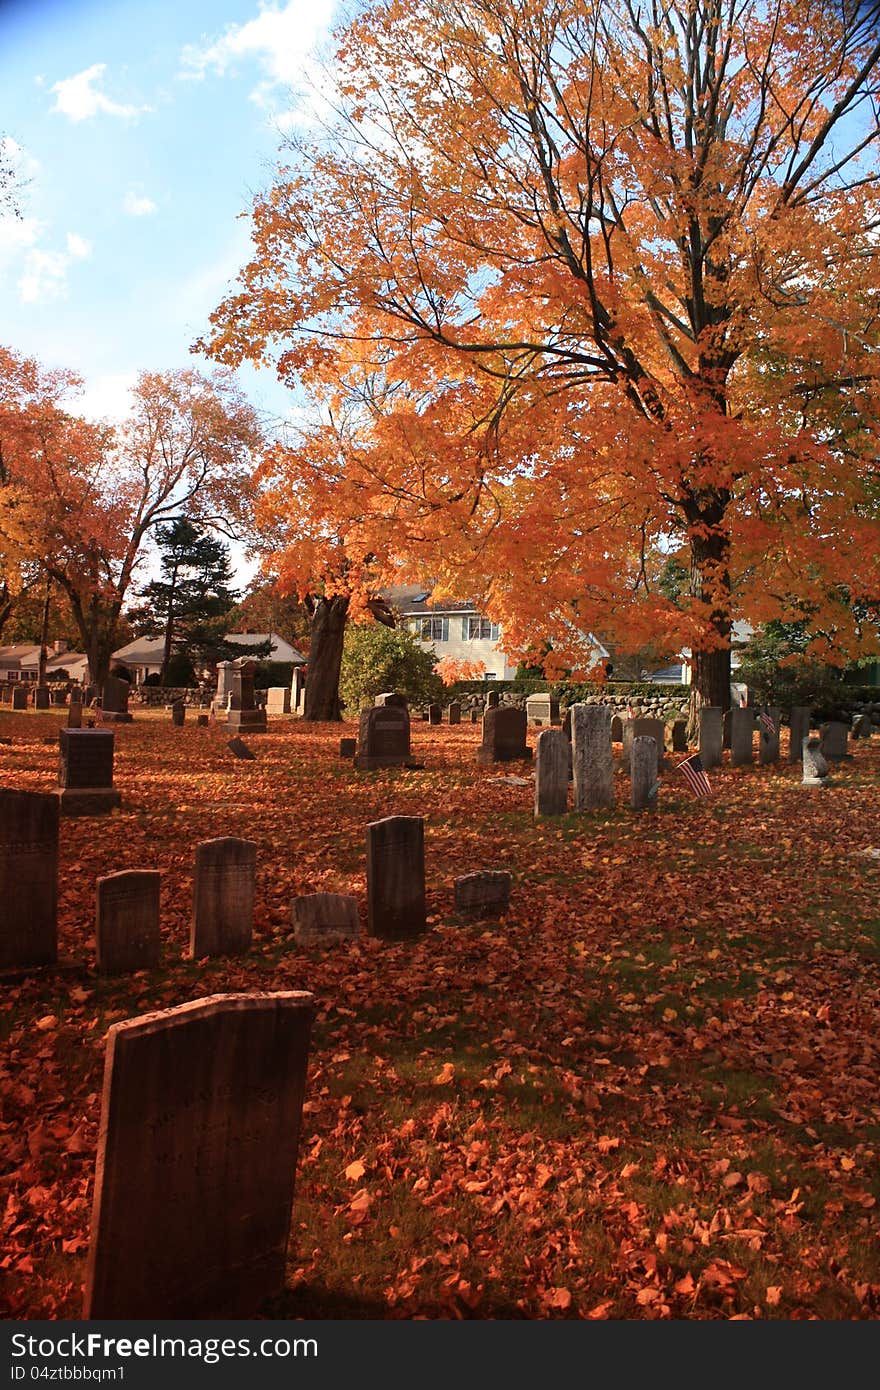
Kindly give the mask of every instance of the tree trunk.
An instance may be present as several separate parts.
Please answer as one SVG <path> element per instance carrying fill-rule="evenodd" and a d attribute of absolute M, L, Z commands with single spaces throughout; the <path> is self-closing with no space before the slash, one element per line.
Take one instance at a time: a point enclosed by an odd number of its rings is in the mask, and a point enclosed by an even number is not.
<path fill-rule="evenodd" d="M 695 644 L 692 654 L 692 671 L 687 730 L 688 742 L 696 741 L 699 713 L 703 705 L 717 706 L 726 712 L 730 707 L 731 633 L 729 555 L 731 546 L 724 518 L 730 495 L 725 492 L 714 492 L 709 495 L 690 499 L 686 509 L 692 528 L 690 589 L 692 597 L 710 605 L 709 635 L 704 646 Z"/>
<path fill-rule="evenodd" d="M 46 684 L 46 670 L 48 657 L 47 648 L 47 643 L 51 596 L 51 577 L 46 578 L 46 587 L 41 626 L 40 650 L 38 661 L 38 671 L 37 682 L 38 688 Z"/>
<path fill-rule="evenodd" d="M 343 645 L 349 602 L 348 596 L 336 595 L 330 598 L 315 597 L 310 600 L 311 614 L 310 641 L 305 696 L 304 719 L 319 722 L 336 722 L 341 720 L 339 686 Z"/>

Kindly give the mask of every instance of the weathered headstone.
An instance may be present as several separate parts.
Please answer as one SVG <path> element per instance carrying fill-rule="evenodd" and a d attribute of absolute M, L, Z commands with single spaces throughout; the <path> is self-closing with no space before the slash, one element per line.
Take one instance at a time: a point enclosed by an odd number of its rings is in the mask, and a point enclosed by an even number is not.
<path fill-rule="evenodd" d="M 301 716 L 304 710 L 305 698 L 305 676 L 302 667 L 294 667 L 291 684 L 291 708 L 293 713 Z"/>
<path fill-rule="evenodd" d="M 57 707 L 66 707 L 68 702 L 68 696 L 66 691 L 60 689 L 52 691 L 52 704 Z"/>
<path fill-rule="evenodd" d="M 421 817 L 393 816 L 368 824 L 366 838 L 367 862 L 368 932 L 370 936 L 393 940 L 413 937 L 425 931 L 426 921 L 424 838 L 424 822 Z"/>
<path fill-rule="evenodd" d="M 440 705 L 435 703 L 430 703 L 428 707 L 428 722 L 432 725 L 439 725 L 442 721 L 442 711 Z"/>
<path fill-rule="evenodd" d="M 238 758 L 244 760 L 256 760 L 256 756 L 250 748 L 246 745 L 242 739 L 235 737 L 227 741 L 227 748 Z"/>
<path fill-rule="evenodd" d="M 19 683 L 13 686 L 12 691 L 12 706 L 13 710 L 26 710 L 28 705 L 28 696 L 27 687 Z"/>
<path fill-rule="evenodd" d="M 82 703 L 78 700 L 71 699 L 68 709 L 68 714 L 67 727 L 73 729 L 80 729 L 82 726 Z"/>
<path fill-rule="evenodd" d="M 664 764 L 665 726 L 661 719 L 638 717 L 624 721 L 623 731 L 622 766 L 625 771 L 630 772 L 631 750 L 633 740 L 637 737 L 653 737 L 657 743 L 658 755 L 658 767 L 662 768 Z"/>
<path fill-rule="evenodd" d="M 732 708 L 724 711 L 722 722 L 722 749 L 729 751 L 731 747 L 732 713 Z"/>
<path fill-rule="evenodd" d="M 112 675 L 105 678 L 101 693 L 102 718 L 108 722 L 132 722 L 132 716 L 128 710 L 128 704 L 130 689 L 130 683 L 126 680 Z"/>
<path fill-rule="evenodd" d="M 723 731 L 723 712 L 721 707 L 705 705 L 700 708 L 698 717 L 699 731 L 698 752 L 704 771 L 722 765 Z"/>
<path fill-rule="evenodd" d="M 828 764 L 822 750 L 820 737 L 809 736 L 804 738 L 802 746 L 802 761 L 803 765 L 802 784 L 808 787 L 823 787 L 829 785 L 832 779 L 828 776 Z"/>
<path fill-rule="evenodd" d="M 754 759 L 753 742 L 755 723 L 753 709 L 737 707 L 730 710 L 731 746 L 731 764 L 735 766 L 752 764 Z"/>
<path fill-rule="evenodd" d="M 566 814 L 567 808 L 569 773 L 569 742 L 562 729 L 542 729 L 537 738 L 535 764 L 535 791 L 534 816 L 556 816 Z"/>
<path fill-rule="evenodd" d="M 842 761 L 851 757 L 847 750 L 847 745 L 849 730 L 847 724 L 841 721 L 829 721 L 821 725 L 820 730 L 821 748 L 823 755 L 827 761 Z"/>
<path fill-rule="evenodd" d="M 558 698 L 548 693 L 538 693 L 527 697 L 525 704 L 528 723 L 538 725 L 549 726 L 559 721 L 559 702 Z"/>
<path fill-rule="evenodd" d="M 486 703 L 486 708 L 491 709 L 499 707 L 499 692 L 495 690 L 487 692 Z"/>
<path fill-rule="evenodd" d="M 410 717 L 406 708 L 395 704 L 375 707 L 360 711 L 355 767 L 360 770 L 411 765 Z"/>
<path fill-rule="evenodd" d="M 512 876 L 509 871 L 493 870 L 479 870 L 455 878 L 453 886 L 454 894 L 454 911 L 461 913 L 467 913 L 479 917 L 492 917 L 504 915 L 509 906 Z"/>
<path fill-rule="evenodd" d="M 186 707 L 183 699 L 173 701 L 171 708 L 172 724 L 176 727 L 183 727 L 185 722 L 186 712 Z"/>
<path fill-rule="evenodd" d="M 257 847 L 255 842 L 234 837 L 222 837 L 197 844 L 195 853 L 193 899 L 189 954 L 193 959 L 242 953 L 250 948 L 252 938 Z"/>
<path fill-rule="evenodd" d="M 283 1289 L 311 1023 L 315 1011 L 312 995 L 298 992 L 215 995 L 110 1026 L 108 1037 L 83 1317 L 87 1319 L 248 1318 Z"/>
<path fill-rule="evenodd" d="M 270 687 L 267 692 L 267 714 L 280 715 L 289 714 L 291 709 L 291 694 L 290 687 Z"/>
<path fill-rule="evenodd" d="M 477 753 L 477 764 L 488 765 L 497 762 L 528 760 L 532 759 L 532 752 L 527 745 L 527 721 L 525 711 L 510 707 L 487 709 L 482 718 L 482 741 Z"/>
<path fill-rule="evenodd" d="M 107 974 L 120 974 L 158 967 L 160 955 L 160 871 L 130 869 L 97 879 L 96 948 L 98 970 Z"/>
<path fill-rule="evenodd" d="M 758 750 L 758 760 L 760 765 L 768 765 L 778 761 L 780 748 L 781 710 L 775 707 L 763 710 L 756 720 L 759 733 Z M 765 715 L 769 724 L 760 715 Z M 772 732 L 769 725 L 772 724 Z"/>
<path fill-rule="evenodd" d="M 611 734 L 612 715 L 609 706 L 578 704 L 571 707 L 572 726 L 572 768 L 574 788 L 574 806 L 576 810 L 586 810 L 598 807 L 610 807 L 614 806 L 613 765 L 613 750 Z"/>
<path fill-rule="evenodd" d="M 480 716 L 477 709 L 472 709 L 470 712 L 470 721 L 473 725 L 480 721 Z"/>
<path fill-rule="evenodd" d="M 50 691 L 48 686 L 37 686 L 34 692 L 34 707 L 38 710 L 44 710 L 50 708 Z"/>
<path fill-rule="evenodd" d="M 405 696 L 396 692 L 382 692 L 374 697 L 374 707 L 394 707 L 408 710 L 408 702 Z"/>
<path fill-rule="evenodd" d="M 461 721 L 461 705 L 458 701 L 453 701 L 449 703 L 447 714 L 449 725 L 458 725 Z"/>
<path fill-rule="evenodd" d="M 70 727 L 59 730 L 59 789 L 58 796 L 61 814 L 68 816 L 87 816 L 108 813 L 121 804 L 121 793 L 113 787 L 114 731 L 101 729 L 75 729 Z"/>
<path fill-rule="evenodd" d="M 622 743 L 623 739 L 623 721 L 621 716 L 614 714 L 611 719 L 611 734 L 612 742 L 618 742 Z"/>
<path fill-rule="evenodd" d="M 858 713 L 853 718 L 851 728 L 851 737 L 855 740 L 866 740 L 871 738 L 873 730 L 873 726 L 869 716 L 865 713 Z"/>
<path fill-rule="evenodd" d="M 57 797 L 51 794 L 4 789 L 0 790 L 0 947 L 0 969 L 49 965 L 57 960 L 57 908 L 58 886 L 59 810 Z"/>
<path fill-rule="evenodd" d="M 650 735 L 636 735 L 633 739 L 631 747 L 631 806 L 635 810 L 656 808 L 658 791 L 658 768 L 659 752 L 656 738 Z"/>
<path fill-rule="evenodd" d="M 688 752 L 687 731 L 687 720 L 683 718 L 677 718 L 667 723 L 667 745 L 672 752 Z"/>
<path fill-rule="evenodd" d="M 347 736 L 340 739 L 339 750 L 340 757 L 347 758 L 353 758 L 357 751 L 357 739 L 354 737 Z"/>
<path fill-rule="evenodd" d="M 244 731 L 250 734 L 262 733 L 267 731 L 266 709 L 256 706 L 254 683 L 256 670 L 256 662 L 247 658 L 240 658 L 232 663 L 231 683 L 228 700 L 229 705 L 226 720 L 227 728 L 232 732 Z"/>
<path fill-rule="evenodd" d="M 296 897 L 291 902 L 291 916 L 295 939 L 301 944 L 313 944 L 358 937 L 360 933 L 360 926 L 357 901 L 353 896 L 324 892 L 320 892 Z"/>
<path fill-rule="evenodd" d="M 809 737 L 812 719 L 812 710 L 808 707 L 793 707 L 790 712 L 789 751 L 789 763 L 794 764 L 802 761 L 804 739 Z"/>
<path fill-rule="evenodd" d="M 197 727 L 208 727 L 210 723 L 210 717 L 208 714 L 198 713 L 196 719 Z"/>

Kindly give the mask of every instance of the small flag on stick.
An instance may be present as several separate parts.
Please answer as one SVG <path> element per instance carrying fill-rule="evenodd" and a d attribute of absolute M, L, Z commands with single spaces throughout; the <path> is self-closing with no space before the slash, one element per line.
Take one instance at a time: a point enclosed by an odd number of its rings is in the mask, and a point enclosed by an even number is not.
<path fill-rule="evenodd" d="M 777 730 L 773 719 L 767 710 L 761 710 L 758 715 L 758 720 L 762 726 L 762 730 L 768 738 L 773 736 Z"/>
<path fill-rule="evenodd" d="M 711 789 L 708 777 L 703 768 L 702 762 L 699 754 L 694 754 L 679 765 L 679 770 L 684 774 L 689 786 L 695 797 L 704 797 L 711 794 Z"/>

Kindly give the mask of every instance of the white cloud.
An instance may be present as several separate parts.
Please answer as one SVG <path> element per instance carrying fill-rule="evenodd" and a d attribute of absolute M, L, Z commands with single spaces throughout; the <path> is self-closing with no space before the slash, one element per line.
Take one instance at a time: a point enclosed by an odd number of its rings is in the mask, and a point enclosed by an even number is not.
<path fill-rule="evenodd" d="M 27 217 L 17 218 L 11 215 L 0 217 L 0 275 L 16 263 L 23 252 L 36 244 L 43 230 L 43 225 L 36 219 Z"/>
<path fill-rule="evenodd" d="M 106 69 L 106 64 L 97 63 L 77 74 L 54 84 L 50 90 L 57 94 L 53 111 L 61 113 L 75 123 L 101 113 L 122 118 L 130 118 L 149 108 L 123 104 L 114 101 L 98 89 L 97 85 Z"/>
<path fill-rule="evenodd" d="M 257 64 L 264 78 L 251 93 L 252 99 L 265 105 L 273 89 L 299 86 L 311 69 L 310 57 L 317 42 L 329 30 L 335 7 L 334 0 L 313 0 L 308 5 L 301 0 L 288 0 L 288 4 L 278 5 L 264 0 L 256 17 L 242 25 L 229 25 L 220 38 L 202 45 L 188 45 L 182 52 L 182 77 L 202 80 L 209 71 L 221 76 L 235 72 L 240 65 Z"/>
<path fill-rule="evenodd" d="M 22 301 L 28 303 L 43 303 L 66 296 L 68 272 L 72 262 L 86 258 L 91 254 L 92 246 L 88 241 L 75 233 L 67 233 L 65 250 L 48 249 L 31 244 L 25 252 L 23 271 L 18 281 L 19 294 Z"/>
<path fill-rule="evenodd" d="M 130 190 L 125 193 L 123 201 L 123 211 L 128 215 L 134 217 L 141 217 L 151 215 L 157 211 L 157 205 L 154 200 L 147 196 L 138 194 Z"/>
<path fill-rule="evenodd" d="M 27 180 L 35 176 L 40 170 L 39 161 L 33 156 L 11 136 L 0 137 L 0 159 L 11 168 L 17 181 Z"/>
<path fill-rule="evenodd" d="M 74 413 L 94 421 L 109 420 L 116 423 L 127 417 L 130 407 L 130 393 L 137 380 L 137 371 L 97 374 L 86 379 L 84 390 L 70 402 L 69 409 Z"/>
<path fill-rule="evenodd" d="M 68 233 L 66 238 L 67 250 L 70 257 L 74 259 L 84 259 L 91 255 L 92 245 L 84 238 L 75 233 Z"/>

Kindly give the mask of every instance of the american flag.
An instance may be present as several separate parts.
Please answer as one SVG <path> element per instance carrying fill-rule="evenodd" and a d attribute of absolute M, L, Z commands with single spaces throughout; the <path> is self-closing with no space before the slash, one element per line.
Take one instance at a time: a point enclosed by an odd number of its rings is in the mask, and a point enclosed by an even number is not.
<path fill-rule="evenodd" d="M 704 797 L 711 794 L 711 789 L 708 777 L 703 768 L 702 762 L 699 754 L 694 754 L 679 765 L 679 769 L 684 775 L 693 794 L 697 797 Z"/>
<path fill-rule="evenodd" d="M 767 710 L 761 710 L 758 715 L 758 719 L 762 726 L 762 728 L 768 738 L 773 736 L 776 732 L 776 726 L 772 717 Z"/>

